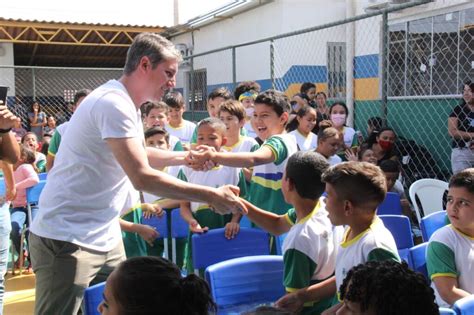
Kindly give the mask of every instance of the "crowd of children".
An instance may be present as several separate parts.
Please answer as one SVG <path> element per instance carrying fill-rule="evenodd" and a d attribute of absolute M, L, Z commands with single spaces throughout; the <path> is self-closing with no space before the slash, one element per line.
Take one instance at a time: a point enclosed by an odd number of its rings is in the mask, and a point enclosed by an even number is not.
<path fill-rule="evenodd" d="M 120 265 L 109 277 L 100 310 L 104 314 L 117 310 L 146 313 L 147 309 L 169 307 L 169 313 L 184 314 L 192 307 L 190 314 L 206 314 L 209 309 L 215 308 L 206 283 L 193 274 L 182 279 L 179 268 L 184 266 L 189 274 L 193 272 L 191 238 L 193 233 L 204 233 L 210 229 L 225 228 L 224 236 L 230 240 L 239 233 L 239 224 L 244 214 L 255 225 L 274 236 L 288 233 L 282 247 L 284 266 L 283 285 L 288 293 L 275 302 L 276 310 L 306 314 L 351 314 L 347 311 L 375 314 L 394 314 L 403 309 L 401 304 L 411 301 L 413 310 L 400 312 L 415 315 L 414 308 L 425 314 L 436 314 L 435 296 L 425 280 L 401 264 L 393 236 L 376 214 L 376 210 L 388 191 L 399 193 L 404 215 L 414 217 L 400 180 L 400 167 L 392 146 L 397 137 L 392 129 L 377 127 L 378 131 L 363 145 L 353 128 L 346 126 L 348 110 L 344 103 L 338 101 L 327 108 L 325 93 L 317 93 L 314 85 L 307 84 L 299 97 L 305 100 L 304 105 L 291 107 L 287 96 L 276 90 L 261 91 L 257 82 L 241 82 L 232 95 L 226 88 L 217 88 L 208 95 L 207 108 L 209 116 L 195 124 L 184 119 L 185 101 L 180 92 L 170 92 L 159 102 L 146 102 L 142 108 L 146 146 L 162 150 L 189 151 L 187 166 L 166 166 L 161 171 L 187 182 L 214 187 L 231 184 L 239 187 L 239 193 L 249 213 L 218 214 L 207 204 L 183 200 L 171 200 L 136 191 L 130 191 L 120 220 L 127 257 L 131 258 Z M 428 268 L 438 305 L 449 306 L 459 299 L 474 293 L 474 169 L 469 169 L 454 176 L 450 182 L 447 209 L 451 224 L 437 231 L 430 240 L 427 257 Z M 143 217 L 158 215 L 180 207 L 180 214 L 189 227 L 189 239 L 178 241 L 176 266 L 159 257 L 134 257 L 139 256 L 162 256 L 164 242 L 156 240 L 159 232 L 143 223 Z M 28 132 L 21 139 L 23 145 L 20 162 L 14 168 L 18 192 L 39 182 L 35 171 L 44 171 L 46 158 L 38 150 L 36 134 Z M 19 238 L 20 214 L 25 213 L 24 192 L 17 195 L 11 215 L 15 226 L 12 235 L 16 249 L 20 250 Z M 53 165 L 49 159 L 56 154 L 63 127 L 58 126 L 48 150 L 48 171 Z M 184 289 L 195 298 L 182 299 Z M 409 289 L 416 293 L 411 296 L 405 291 Z M 287 132 L 290 119 L 293 128 Z M 390 287 L 389 294 L 381 292 Z"/>

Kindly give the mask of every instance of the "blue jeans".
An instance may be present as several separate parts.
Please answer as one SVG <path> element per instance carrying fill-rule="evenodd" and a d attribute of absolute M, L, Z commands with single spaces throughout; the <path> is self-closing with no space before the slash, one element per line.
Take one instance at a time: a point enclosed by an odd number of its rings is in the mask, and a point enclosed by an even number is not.
<path fill-rule="evenodd" d="M 28 223 L 27 218 L 27 207 L 17 207 L 11 209 L 11 231 L 10 236 L 13 244 L 18 255 L 22 249 L 20 244 L 21 240 L 21 231 L 25 223 Z M 32 217 L 34 218 L 38 207 L 32 207 Z M 26 235 L 25 238 L 26 240 L 28 235 Z"/>
<path fill-rule="evenodd" d="M 7 203 L 2 205 L 0 202 L 0 315 L 4 314 L 3 313 L 4 283 L 4 277 L 6 273 L 7 269 L 8 257 L 9 241 L 9 237 L 11 229 L 10 219 L 9 204 Z"/>

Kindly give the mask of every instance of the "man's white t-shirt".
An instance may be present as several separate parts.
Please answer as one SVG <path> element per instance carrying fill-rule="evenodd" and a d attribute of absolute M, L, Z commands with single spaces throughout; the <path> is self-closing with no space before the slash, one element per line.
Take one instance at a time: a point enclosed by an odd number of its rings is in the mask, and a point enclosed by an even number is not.
<path fill-rule="evenodd" d="M 106 143 L 107 138 L 138 138 L 143 143 L 143 128 L 140 115 L 124 86 L 118 81 L 112 80 L 98 88 L 86 97 L 72 117 L 62 138 L 61 145 L 56 156 L 54 167 L 48 175 L 48 180 L 40 199 L 38 213 L 31 227 L 31 231 L 38 236 L 69 242 L 97 251 L 106 252 L 114 248 L 121 240 L 121 233 L 118 219 L 120 211 L 124 208 L 127 197 L 133 186 Z"/>

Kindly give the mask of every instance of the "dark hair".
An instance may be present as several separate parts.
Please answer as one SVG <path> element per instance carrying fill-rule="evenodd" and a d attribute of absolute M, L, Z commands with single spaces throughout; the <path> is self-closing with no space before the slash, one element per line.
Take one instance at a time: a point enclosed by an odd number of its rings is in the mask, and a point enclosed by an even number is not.
<path fill-rule="evenodd" d="M 372 152 L 372 148 L 370 147 L 369 147 L 366 143 L 361 145 L 358 153 L 358 160 L 361 161 L 362 161 L 363 156 L 366 151 L 371 150 Z"/>
<path fill-rule="evenodd" d="M 382 133 L 386 131 L 390 131 L 394 133 L 396 137 L 396 135 L 395 130 L 390 127 L 384 127 L 380 129 L 371 133 L 367 139 L 366 141 L 368 146 L 371 147 L 377 142 L 377 137 L 379 137 Z"/>
<path fill-rule="evenodd" d="M 329 110 L 329 114 L 331 114 L 334 107 L 340 105 L 338 106 L 342 106 L 345 109 L 346 115 L 349 115 L 349 113 L 347 105 L 343 102 L 340 102 L 338 101 L 334 103 L 330 106 Z"/>
<path fill-rule="evenodd" d="M 325 189 L 325 185 L 321 180 L 322 174 L 328 169 L 329 165 L 326 159 L 321 154 L 310 151 L 305 152 L 301 151 L 298 151 L 289 158 L 286 167 L 286 176 L 291 182 L 294 185 L 297 192 L 302 198 L 314 200 L 318 199 L 321 196 Z"/>
<path fill-rule="evenodd" d="M 30 149 L 30 148 L 23 145 L 21 145 L 20 148 L 20 155 L 21 157 L 25 157 L 25 163 L 34 165 L 34 164 L 36 160 L 35 152 Z"/>
<path fill-rule="evenodd" d="M 255 309 L 255 310 L 247 312 L 242 313 L 242 315 L 289 315 L 293 314 L 289 312 L 272 306 L 260 306 Z"/>
<path fill-rule="evenodd" d="M 41 148 L 41 153 L 42 153 L 46 156 L 48 155 L 49 145 L 49 143 L 44 141 L 43 142 Z M 44 140 L 45 138 L 46 137 L 50 137 L 51 139 L 52 135 L 50 134 L 44 134 L 43 137 Z"/>
<path fill-rule="evenodd" d="M 327 96 L 325 92 L 321 91 L 316 93 L 316 97 L 320 95 L 323 95 L 326 100 L 327 98 Z"/>
<path fill-rule="evenodd" d="M 145 140 L 155 135 L 159 134 L 164 136 L 167 143 L 169 144 L 169 139 L 170 137 L 168 132 L 164 129 L 160 127 L 155 127 L 152 127 L 146 130 L 144 134 Z"/>
<path fill-rule="evenodd" d="M 38 105 L 39 109 L 38 107 L 38 114 L 41 110 L 41 106 L 39 102 L 40 101 L 35 100 L 31 103 L 30 108 L 30 112 L 33 112 L 34 111 L 33 107 L 34 105 Z"/>
<path fill-rule="evenodd" d="M 393 173 L 399 173 L 400 171 L 400 166 L 398 162 L 393 160 L 387 159 L 389 160 L 385 160 L 381 161 L 379 166 L 384 173 L 386 172 Z"/>
<path fill-rule="evenodd" d="M 396 315 L 401 314 L 412 315 L 425 314 L 423 315 L 439 314 L 439 310 L 438 306 L 435 302 L 435 297 L 434 292 L 423 275 L 414 271 L 410 270 L 405 262 L 400 263 L 389 260 L 383 261 L 370 261 L 353 267 L 348 273 L 339 289 L 341 300 L 346 300 L 360 304 L 360 308 L 363 313 L 372 307 L 377 315 Z"/>
<path fill-rule="evenodd" d="M 337 129 L 333 127 L 331 122 L 325 121 L 324 121 L 320 123 L 318 134 L 318 143 L 326 140 L 329 138 L 338 136 L 342 137 L 342 135 Z"/>
<path fill-rule="evenodd" d="M 309 82 L 305 82 L 301 85 L 300 89 L 300 93 L 308 94 L 306 93 L 312 88 L 316 89 L 316 85 L 313 83 Z"/>
<path fill-rule="evenodd" d="M 208 125 L 215 129 L 220 131 L 222 135 L 224 135 L 226 131 L 227 128 L 224 122 L 221 120 L 217 118 L 213 117 L 208 117 L 199 121 L 196 127 L 197 130 L 199 130 L 199 128 L 205 125 Z"/>
<path fill-rule="evenodd" d="M 129 75 L 135 71 L 143 57 L 148 57 L 151 63 L 152 69 L 156 68 L 158 64 L 166 60 L 175 59 L 178 63 L 183 59 L 179 51 L 175 48 L 174 44 L 165 38 L 158 34 L 145 32 L 146 33 L 141 33 L 136 36 L 128 50 L 127 53 L 124 69 L 124 74 Z"/>
<path fill-rule="evenodd" d="M 164 102 L 163 101 L 155 102 L 149 101 L 142 104 L 142 108 L 144 108 L 145 117 L 146 116 L 148 116 L 153 108 L 154 109 L 163 110 L 168 115 L 169 109 L 168 105 Z"/>
<path fill-rule="evenodd" d="M 255 100 L 255 104 L 263 104 L 272 107 L 279 117 L 284 113 L 290 113 L 290 108 L 289 101 L 288 97 L 281 92 L 273 89 L 269 89 L 261 93 L 257 96 Z"/>
<path fill-rule="evenodd" d="M 294 95 L 293 96 L 293 97 L 297 96 L 307 101 L 308 102 L 310 101 L 309 96 L 308 98 L 307 94 L 303 93 L 298 93 Z"/>
<path fill-rule="evenodd" d="M 23 144 L 25 140 L 28 135 L 34 135 L 36 138 L 38 142 L 38 136 L 33 132 L 28 132 L 26 133 L 25 134 L 21 139 L 21 144 Z"/>
<path fill-rule="evenodd" d="M 367 121 L 367 124 L 373 128 L 373 130 L 379 131 L 383 126 L 383 120 L 382 118 L 377 116 L 372 116 L 374 117 L 370 117 Z"/>
<path fill-rule="evenodd" d="M 112 293 L 115 299 L 119 304 L 122 311 L 121 314 L 126 315 L 164 314 L 188 315 L 207 315 L 210 310 L 215 311 L 216 307 L 210 294 L 210 290 L 208 285 L 204 280 L 193 274 L 191 274 L 183 278 L 179 268 L 174 264 L 167 260 L 160 257 L 147 256 L 130 258 L 124 261 L 118 266 L 114 272 L 113 286 Z"/>
<path fill-rule="evenodd" d="M 468 190 L 469 192 L 474 194 L 474 168 L 468 168 L 452 176 L 449 183 L 449 188 L 454 187 L 460 188 L 462 187 Z"/>
<path fill-rule="evenodd" d="M 260 93 L 261 88 L 259 84 L 257 82 L 253 81 L 244 81 L 240 83 L 239 83 L 235 89 L 234 92 L 234 99 L 238 100 L 241 94 L 242 94 L 246 92 L 253 92 L 257 94 Z"/>
<path fill-rule="evenodd" d="M 355 206 L 361 207 L 364 206 L 370 210 L 375 211 L 376 207 L 385 199 L 387 189 L 385 176 L 379 167 L 367 162 L 343 162 L 332 167 L 323 174 L 323 182 L 331 184 L 334 188 L 339 199 L 351 201 Z"/>
<path fill-rule="evenodd" d="M 234 100 L 230 99 L 222 103 L 219 109 L 219 114 L 224 111 L 229 113 L 229 114 L 237 117 L 239 121 L 241 121 L 245 119 L 245 109 L 241 102 Z"/>
<path fill-rule="evenodd" d="M 184 107 L 185 104 L 184 99 L 181 93 L 176 91 L 173 91 L 168 93 L 163 97 L 163 101 L 170 107 L 175 108 L 180 108 Z"/>
<path fill-rule="evenodd" d="M 305 116 L 308 112 L 313 111 L 315 112 L 317 118 L 317 110 L 312 107 L 308 105 L 304 105 L 296 114 L 296 116 L 301 118 Z M 298 128 L 299 124 L 299 123 L 295 116 L 292 122 L 295 121 L 293 124 L 294 124 L 294 128 L 293 130 Z M 287 126 L 287 129 L 289 129 L 290 122 Z"/>
<path fill-rule="evenodd" d="M 211 100 L 215 98 L 220 97 L 226 100 L 232 99 L 232 96 L 230 91 L 225 87 L 220 87 L 211 91 L 211 92 L 208 96 L 208 100 Z"/>
<path fill-rule="evenodd" d="M 73 100 L 73 104 L 76 105 L 79 100 L 80 99 L 86 96 L 91 93 L 91 90 L 89 89 L 82 89 L 78 91 L 77 91 L 74 96 Z"/>

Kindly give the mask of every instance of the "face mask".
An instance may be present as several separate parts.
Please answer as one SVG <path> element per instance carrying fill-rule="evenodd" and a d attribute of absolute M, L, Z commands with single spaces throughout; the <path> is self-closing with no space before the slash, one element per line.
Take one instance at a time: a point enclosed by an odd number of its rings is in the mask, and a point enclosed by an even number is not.
<path fill-rule="evenodd" d="M 334 125 L 334 127 L 339 127 L 343 126 L 346 120 L 346 114 L 331 114 L 330 119 Z"/>
<path fill-rule="evenodd" d="M 254 108 L 252 107 L 248 107 L 250 108 L 245 108 L 245 112 L 247 117 L 252 117 L 254 112 Z"/>
<path fill-rule="evenodd" d="M 390 141 L 384 140 L 379 140 L 378 143 L 383 150 L 386 151 L 390 151 L 393 147 L 394 144 Z"/>

